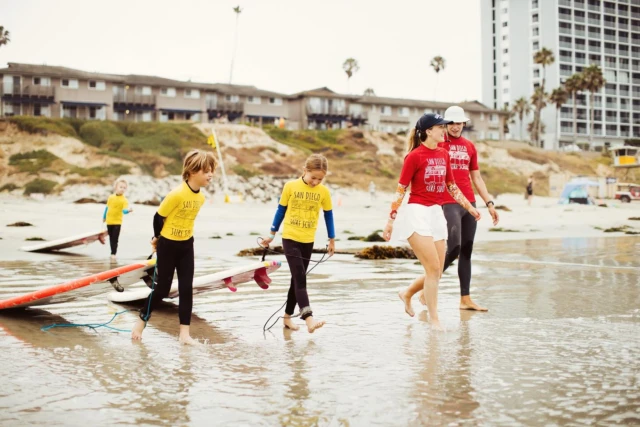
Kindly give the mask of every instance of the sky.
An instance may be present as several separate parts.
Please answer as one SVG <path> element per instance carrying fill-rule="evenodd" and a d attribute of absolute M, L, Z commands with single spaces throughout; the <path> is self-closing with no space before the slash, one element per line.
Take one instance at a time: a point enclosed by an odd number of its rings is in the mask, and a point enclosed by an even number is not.
<path fill-rule="evenodd" d="M 187 0 L 179 1 L 155 0 L 0 0 L 0 25 L 10 32 L 10 43 L 0 48 L 0 66 L 4 68 L 8 62 L 54 65 L 104 73 L 152 75 L 181 80 L 211 83 L 229 83 L 236 26 L 235 6 L 242 8 L 238 21 L 237 46 L 231 83 L 253 85 L 263 89 L 289 94 L 325 86 L 339 93 L 362 94 L 366 88 L 372 88 L 378 96 L 457 102 L 481 99 L 480 0 L 397 0 L 387 1 L 359 0 Z M 347 58 L 355 58 L 361 67 L 348 82 L 342 65 Z M 437 75 L 428 63 L 438 54 L 446 59 L 445 69 Z"/>

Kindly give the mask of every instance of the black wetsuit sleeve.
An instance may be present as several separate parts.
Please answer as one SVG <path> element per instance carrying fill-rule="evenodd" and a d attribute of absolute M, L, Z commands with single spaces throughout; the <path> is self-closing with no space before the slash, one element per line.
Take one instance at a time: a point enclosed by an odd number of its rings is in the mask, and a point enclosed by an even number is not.
<path fill-rule="evenodd" d="M 154 216 L 153 223 L 154 235 L 157 239 L 159 237 L 163 227 L 166 218 L 161 216 L 156 212 Z"/>

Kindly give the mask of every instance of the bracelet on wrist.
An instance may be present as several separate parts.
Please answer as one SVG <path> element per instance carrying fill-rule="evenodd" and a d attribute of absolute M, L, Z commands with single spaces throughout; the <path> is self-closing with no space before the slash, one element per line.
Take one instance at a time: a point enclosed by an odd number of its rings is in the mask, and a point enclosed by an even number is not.
<path fill-rule="evenodd" d="M 495 206 L 495 203 L 491 200 L 487 202 L 486 201 L 486 205 L 488 208 L 491 204 L 491 206 Z"/>

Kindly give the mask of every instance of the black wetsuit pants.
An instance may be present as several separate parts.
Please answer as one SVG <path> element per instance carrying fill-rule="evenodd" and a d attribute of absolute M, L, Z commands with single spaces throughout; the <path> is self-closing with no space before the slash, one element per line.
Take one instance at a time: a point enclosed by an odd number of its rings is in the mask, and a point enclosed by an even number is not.
<path fill-rule="evenodd" d="M 447 224 L 448 231 L 447 250 L 444 265 L 444 271 L 458 258 L 458 273 L 460 285 L 461 296 L 468 296 L 470 293 L 471 271 L 471 257 L 477 225 L 475 218 L 465 209 L 456 203 L 442 205 Z M 474 207 L 476 203 L 472 203 Z"/>
<path fill-rule="evenodd" d="M 310 260 L 314 243 L 302 243 L 292 240 L 282 238 L 284 252 L 292 275 L 290 286 L 288 293 L 285 311 L 288 315 L 293 315 L 296 304 L 299 306 L 302 320 L 312 315 L 306 287 L 306 273 Z"/>
<path fill-rule="evenodd" d="M 167 239 L 161 236 L 157 244 L 157 259 L 156 282 L 152 294 L 146 299 L 139 316 L 146 321 L 150 317 L 151 313 L 163 299 L 168 296 L 175 272 L 177 270 L 179 294 L 179 313 L 180 325 L 190 325 L 193 301 L 194 256 L 193 237 L 185 241 L 176 241 Z"/>
<path fill-rule="evenodd" d="M 117 224 L 119 225 L 107 225 L 107 229 L 109 237 L 109 241 L 111 250 L 111 255 L 116 255 L 118 246 L 119 235 L 121 230 L 121 225 Z"/>

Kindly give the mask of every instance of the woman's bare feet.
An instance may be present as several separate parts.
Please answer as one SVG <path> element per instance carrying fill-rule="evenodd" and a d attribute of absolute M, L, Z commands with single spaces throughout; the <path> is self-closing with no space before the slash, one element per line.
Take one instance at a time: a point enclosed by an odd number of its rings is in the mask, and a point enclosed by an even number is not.
<path fill-rule="evenodd" d="M 285 314 L 284 318 L 283 316 L 283 323 L 285 328 L 290 330 L 295 331 L 299 330 L 299 326 L 295 325 L 293 322 L 292 318 L 288 314 Z"/>
<path fill-rule="evenodd" d="M 488 311 L 488 309 L 477 305 L 471 300 L 470 296 L 464 296 L 462 298 L 461 296 L 460 306 L 459 308 L 462 310 L 486 311 Z"/>
<path fill-rule="evenodd" d="M 398 295 L 401 300 L 404 304 L 405 308 L 405 312 L 410 316 L 413 317 L 415 314 L 412 308 L 411 299 L 411 298 L 407 296 L 407 290 L 401 290 L 403 291 L 399 291 Z"/>
<path fill-rule="evenodd" d="M 440 325 L 439 319 L 430 319 L 430 324 L 431 328 L 435 331 L 444 331 L 444 329 L 441 324 Z"/>
<path fill-rule="evenodd" d="M 422 305 L 426 306 L 427 304 L 425 296 L 423 291 L 420 291 L 419 294 L 419 300 Z"/>
<path fill-rule="evenodd" d="M 320 328 L 324 326 L 325 325 L 325 321 L 318 321 L 313 318 L 313 316 L 310 316 L 305 319 L 309 333 L 313 333 L 315 330 Z"/>
<path fill-rule="evenodd" d="M 196 345 L 200 344 L 198 340 L 193 339 L 190 335 L 189 329 L 189 325 L 180 325 L 179 340 L 180 343 L 186 345 Z"/>
<path fill-rule="evenodd" d="M 132 340 L 141 340 L 142 338 L 142 333 L 144 329 L 146 326 L 146 322 L 139 318 L 138 318 L 136 322 L 136 323 L 132 329 L 132 333 L 131 336 Z"/>

